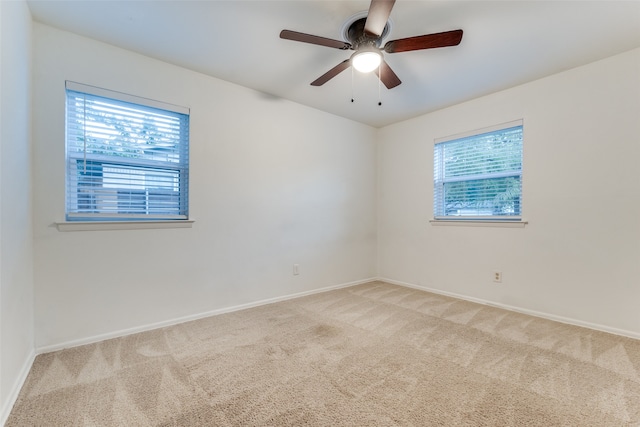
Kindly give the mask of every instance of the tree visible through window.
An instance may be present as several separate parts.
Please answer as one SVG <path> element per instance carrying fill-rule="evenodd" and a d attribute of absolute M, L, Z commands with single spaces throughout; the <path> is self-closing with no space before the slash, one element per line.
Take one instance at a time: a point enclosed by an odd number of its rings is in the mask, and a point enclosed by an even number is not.
<path fill-rule="evenodd" d="M 522 210 L 522 160 L 523 132 L 522 121 L 487 131 L 481 131 L 473 135 L 437 141 L 434 147 L 434 219 L 520 219 Z"/>
<path fill-rule="evenodd" d="M 186 109 L 74 83 L 67 82 L 66 150 L 67 166 L 66 210 L 67 220 L 123 220 L 188 219 L 188 181 L 189 115 Z"/>

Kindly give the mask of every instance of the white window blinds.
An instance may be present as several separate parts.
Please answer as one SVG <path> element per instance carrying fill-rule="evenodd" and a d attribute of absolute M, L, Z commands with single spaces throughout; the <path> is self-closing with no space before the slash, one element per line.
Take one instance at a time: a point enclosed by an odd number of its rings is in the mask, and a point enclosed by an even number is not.
<path fill-rule="evenodd" d="M 66 212 L 67 220 L 135 220 L 188 219 L 189 114 L 187 109 L 75 83 L 67 82 L 66 97 Z"/>
<path fill-rule="evenodd" d="M 521 219 L 522 205 L 522 161 L 523 131 L 522 120 L 493 129 L 480 131 L 474 134 L 436 141 L 434 148 L 434 219 L 470 219 L 517 220 Z"/>

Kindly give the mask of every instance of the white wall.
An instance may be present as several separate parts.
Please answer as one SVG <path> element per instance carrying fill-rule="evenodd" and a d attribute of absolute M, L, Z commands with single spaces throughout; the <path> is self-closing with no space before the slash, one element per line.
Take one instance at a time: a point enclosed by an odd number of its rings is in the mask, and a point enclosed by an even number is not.
<path fill-rule="evenodd" d="M 379 208 L 379 267 L 381 276 L 395 281 L 545 314 L 583 324 L 640 337 L 640 182 L 638 175 L 640 120 L 640 48 L 623 54 L 385 128 L 380 131 Z M 433 142 L 436 138 L 506 122 L 524 118 L 523 212 L 530 225 L 522 229 L 432 226 L 428 221 L 432 216 L 433 180 Z M 492 284 L 491 273 L 494 269 L 503 271 L 503 284 Z"/>
<path fill-rule="evenodd" d="M 33 327 L 33 283 L 32 266 L 33 262 L 31 184 L 31 135 L 30 130 L 31 84 L 31 17 L 25 1 L 6 2 L 0 1 L 0 184 L 0 425 L 7 417 L 32 361 L 34 352 Z"/>
<path fill-rule="evenodd" d="M 36 23 L 34 29 L 34 195 L 36 347 L 53 347 L 62 344 L 252 302 L 364 280 L 376 276 L 376 162 L 375 129 L 104 44 Z M 60 232 L 52 224 L 64 219 L 64 83 L 66 79 L 189 107 L 191 111 L 190 211 L 196 222 L 192 229 Z M 300 276 L 292 276 L 293 263 L 300 264 Z"/>

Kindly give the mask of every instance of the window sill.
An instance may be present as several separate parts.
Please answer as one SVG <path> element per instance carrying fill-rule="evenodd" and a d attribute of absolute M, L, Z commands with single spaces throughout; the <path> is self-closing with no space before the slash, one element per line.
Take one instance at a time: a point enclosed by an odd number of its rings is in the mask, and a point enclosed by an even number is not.
<path fill-rule="evenodd" d="M 524 228 L 529 222 L 524 220 L 515 221 L 493 220 L 438 220 L 432 219 L 428 222 L 435 226 L 450 226 L 483 227 L 513 228 Z"/>
<path fill-rule="evenodd" d="M 84 231 L 96 231 L 119 230 L 156 229 L 183 228 L 191 228 L 195 220 L 159 220 L 155 221 L 68 221 L 55 223 L 57 230 L 61 232 Z"/>

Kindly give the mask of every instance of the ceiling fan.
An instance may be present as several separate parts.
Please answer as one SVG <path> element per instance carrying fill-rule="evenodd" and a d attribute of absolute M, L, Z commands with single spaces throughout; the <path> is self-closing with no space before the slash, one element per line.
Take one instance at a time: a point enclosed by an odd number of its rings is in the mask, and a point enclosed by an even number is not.
<path fill-rule="evenodd" d="M 366 17 L 355 20 L 348 28 L 346 36 L 350 42 L 342 41 L 283 29 L 280 34 L 280 38 L 285 39 L 345 50 L 355 50 L 350 58 L 343 61 L 312 82 L 311 86 L 320 86 L 351 66 L 359 71 L 366 72 L 375 71 L 384 85 L 389 89 L 394 88 L 402 82 L 383 58 L 383 53 L 395 53 L 459 45 L 461 41 L 463 33 L 461 29 L 393 40 L 380 47 L 381 40 L 386 33 L 387 23 L 395 0 L 372 0 Z"/>

